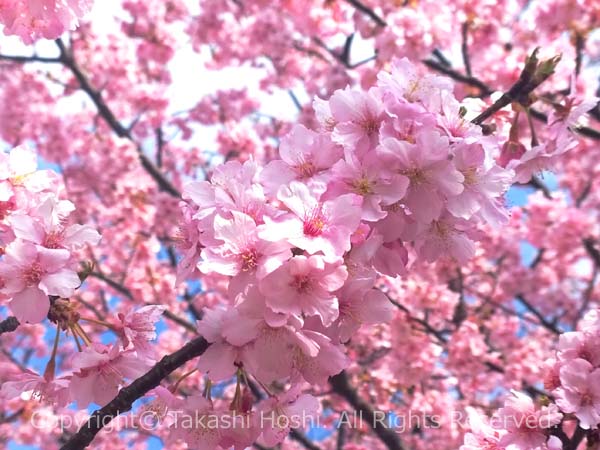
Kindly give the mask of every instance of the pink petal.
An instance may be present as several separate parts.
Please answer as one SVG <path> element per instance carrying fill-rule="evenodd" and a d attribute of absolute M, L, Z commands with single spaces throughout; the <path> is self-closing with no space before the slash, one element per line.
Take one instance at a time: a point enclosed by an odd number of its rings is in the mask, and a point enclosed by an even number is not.
<path fill-rule="evenodd" d="M 17 319 L 21 322 L 37 323 L 42 322 L 47 315 L 50 307 L 50 303 L 46 294 L 36 287 L 31 287 L 13 295 L 11 302 L 9 304 L 10 309 Z"/>

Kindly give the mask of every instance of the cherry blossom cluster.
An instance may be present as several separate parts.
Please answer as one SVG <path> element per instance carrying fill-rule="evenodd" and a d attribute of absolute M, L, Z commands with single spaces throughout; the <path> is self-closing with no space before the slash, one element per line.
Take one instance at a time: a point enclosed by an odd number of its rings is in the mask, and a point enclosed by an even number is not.
<path fill-rule="evenodd" d="M 78 272 L 81 259 L 80 250 L 86 246 L 97 244 L 101 237 L 92 226 L 70 223 L 69 218 L 75 208 L 72 202 L 60 198 L 62 186 L 56 173 L 49 170 L 37 170 L 37 158 L 34 152 L 24 147 L 17 147 L 8 154 L 0 152 L 0 245 L 2 249 L 0 263 L 0 299 L 21 322 L 37 323 L 42 321 L 48 314 L 52 297 L 69 298 L 81 284 Z"/>
<path fill-rule="evenodd" d="M 94 319 L 82 317 L 74 304 L 64 300 L 57 300 L 52 307 L 50 319 L 57 324 L 57 329 L 53 352 L 42 376 L 30 370 L 17 374 L 1 385 L 0 396 L 5 399 L 11 399 L 28 393 L 41 399 L 47 404 L 63 407 L 75 401 L 80 409 L 86 408 L 92 403 L 104 405 L 114 398 L 127 379 L 134 379 L 144 374 L 156 361 L 156 353 L 150 342 L 156 338 L 155 324 L 165 310 L 164 306 L 149 305 L 138 309 L 132 309 L 125 314 L 120 313 L 110 321 L 98 321 Z M 55 377 L 57 348 L 61 329 L 70 331 L 77 343 L 79 351 L 69 356 L 66 368 L 60 376 Z M 118 339 L 110 346 L 91 340 L 80 323 L 81 320 L 102 325 L 114 333 Z M 80 339 L 85 347 L 78 343 Z"/>
<path fill-rule="evenodd" d="M 349 88 L 335 92 L 328 101 L 317 98 L 313 105 L 320 128 L 316 132 L 298 124 L 282 139 L 278 158 L 262 168 L 254 161 L 230 161 L 215 169 L 211 181 L 191 182 L 184 190 L 183 258 L 178 272 L 180 281 L 195 276 L 196 270 L 208 276 L 222 275 L 228 284 L 229 306 L 206 310 L 197 330 L 212 344 L 200 359 L 197 367 L 213 381 L 227 380 L 233 376 L 255 378 L 266 390 L 272 382 L 290 381 L 293 390 L 300 383 L 322 384 L 349 365 L 344 346 L 363 324 L 376 324 L 390 320 L 394 306 L 376 283 L 380 274 L 394 277 L 405 273 L 411 265 L 443 259 L 465 264 L 474 254 L 477 229 L 480 224 L 500 225 L 508 218 L 501 196 L 513 180 L 514 172 L 500 167 L 495 160 L 502 153 L 497 139 L 466 119 L 466 109 L 453 96 L 450 83 L 444 78 L 421 74 L 405 58 L 395 62 L 390 73 L 380 73 L 377 85 L 367 91 Z M 183 436 L 193 448 L 197 437 Z M 209 404 L 204 402 L 198 407 L 205 411 Z M 217 437 L 219 429 L 210 429 Z"/>
<path fill-rule="evenodd" d="M 4 33 L 8 35 L 17 35 L 26 43 L 32 43 L 40 38 L 51 39 L 57 39 L 64 31 L 74 29 L 79 20 L 91 7 L 93 0 L 1 0 L 0 5 L 0 22 L 4 27 Z"/>
<path fill-rule="evenodd" d="M 541 449 L 562 449 L 564 444 L 556 431 L 560 427 L 572 425 L 568 423 L 567 418 L 576 419 L 577 428 L 581 430 L 596 430 L 600 422 L 600 310 L 592 309 L 583 318 L 578 331 L 566 332 L 560 335 L 555 357 L 548 360 L 545 365 L 544 387 L 551 401 L 546 401 L 537 406 L 530 396 L 514 391 L 508 397 L 503 408 L 499 409 L 489 420 L 472 408 L 468 409 L 471 432 L 465 434 L 465 442 L 460 450 L 477 450 L 493 448 L 502 448 L 518 450 Z"/>
<path fill-rule="evenodd" d="M 98 245 L 100 234 L 89 225 L 79 225 L 70 220 L 75 208 L 70 201 L 61 199 L 64 189 L 60 177 L 51 170 L 37 170 L 37 157 L 33 151 L 25 147 L 16 147 L 8 153 L 0 153 L 0 247 L 2 251 L 0 261 L 0 298 L 20 322 L 38 323 L 48 317 L 57 327 L 54 349 L 43 377 L 31 371 L 18 375 L 15 380 L 3 383 L 1 395 L 11 398 L 31 390 L 49 402 L 61 406 L 76 400 L 82 409 L 91 403 L 104 404 L 114 397 L 126 378 L 134 378 L 140 375 L 156 361 L 156 354 L 149 342 L 156 338 L 155 323 L 165 310 L 165 306 L 147 306 L 118 315 L 112 322 L 99 321 L 92 318 L 82 318 L 74 302 L 69 301 L 81 283 L 87 269 L 80 267 L 84 247 Z M 54 378 L 60 330 L 71 332 L 80 350 L 68 359 L 72 371 Z M 113 346 L 93 342 L 80 324 L 81 319 L 107 327 L 119 338 Z"/>

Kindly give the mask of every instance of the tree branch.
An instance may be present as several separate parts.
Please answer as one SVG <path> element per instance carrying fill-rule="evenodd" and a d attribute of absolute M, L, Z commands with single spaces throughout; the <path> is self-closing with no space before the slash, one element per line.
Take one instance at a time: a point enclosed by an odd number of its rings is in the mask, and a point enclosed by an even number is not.
<path fill-rule="evenodd" d="M 0 55 L 0 60 L 4 60 L 18 63 L 39 62 L 44 63 L 48 63 L 53 64 L 51 63 L 61 64 L 62 62 L 60 58 L 47 57 L 43 57 L 35 55 L 30 56 L 12 55 Z"/>
<path fill-rule="evenodd" d="M 512 85 L 510 89 L 506 92 L 494 103 L 475 118 L 471 122 L 475 124 L 480 125 L 486 120 L 492 116 L 501 109 L 507 106 L 514 101 L 524 101 L 527 97 L 543 80 L 538 81 L 534 79 L 533 72 L 527 63 L 526 66 L 522 71 L 517 81 Z"/>
<path fill-rule="evenodd" d="M 160 171 L 148 158 L 143 152 L 142 148 L 134 140 L 129 130 L 120 123 L 106 103 L 102 98 L 101 93 L 93 87 L 87 77 L 78 66 L 71 53 L 64 44 L 61 39 L 56 39 L 56 43 L 60 51 L 60 56 L 59 61 L 63 63 L 71 72 L 78 82 L 81 88 L 89 97 L 96 107 L 100 115 L 114 132 L 120 137 L 128 139 L 136 145 L 140 161 L 143 167 L 156 182 L 160 189 L 177 198 L 181 198 L 181 193 L 164 176 Z"/>
<path fill-rule="evenodd" d="M 461 51 L 462 55 L 463 63 L 465 67 L 465 71 L 468 77 L 472 77 L 472 73 L 469 56 L 468 51 L 468 36 L 469 22 L 467 21 L 462 24 L 462 38 Z"/>
<path fill-rule="evenodd" d="M 134 297 L 132 293 L 127 287 L 122 285 L 108 277 L 102 273 L 98 272 L 91 272 L 89 276 L 96 278 L 104 282 L 112 288 L 126 297 L 130 300 L 134 300 Z M 191 323 L 180 317 L 168 310 L 163 311 L 164 316 L 170 320 L 180 325 L 189 331 L 193 333 L 197 333 L 196 327 Z"/>
<path fill-rule="evenodd" d="M 11 316 L 7 318 L 0 322 L 0 335 L 4 333 L 12 332 L 16 330 L 20 324 L 18 320 L 15 316 Z"/>
<path fill-rule="evenodd" d="M 332 387 L 334 392 L 344 398 L 368 423 L 378 437 L 386 446 L 390 450 L 404 450 L 404 446 L 400 440 L 398 434 L 391 429 L 380 423 L 380 421 L 371 406 L 359 396 L 355 389 L 351 385 L 346 372 L 342 371 L 341 373 L 330 378 L 329 382 Z"/>
<path fill-rule="evenodd" d="M 487 97 L 494 92 L 489 86 L 482 81 L 474 77 L 468 77 L 449 67 L 432 60 L 423 60 L 422 62 L 428 67 L 436 72 L 441 73 L 449 77 L 458 82 L 475 87 L 481 90 L 481 98 Z M 597 140 L 600 140 L 600 131 L 586 126 L 575 126 L 573 131 L 585 137 Z M 535 109 L 530 107 L 529 111 L 532 117 L 543 122 L 547 122 L 547 115 Z"/>
<path fill-rule="evenodd" d="M 145 395 L 150 390 L 158 386 L 162 380 L 174 371 L 189 361 L 203 354 L 210 345 L 203 337 L 197 337 L 175 352 L 162 358 L 158 363 L 145 374 L 134 381 L 128 386 L 120 390 L 117 396 L 105 406 L 95 411 L 84 425 L 62 446 L 60 450 L 82 450 L 91 443 L 99 431 L 117 416 L 131 410 L 133 402 Z"/>
<path fill-rule="evenodd" d="M 523 295 L 520 294 L 515 296 L 527 309 L 529 311 L 539 320 L 541 325 L 548 330 L 556 335 L 560 335 L 562 332 L 558 329 L 554 323 L 547 320 L 539 310 L 538 310 L 525 299 Z"/>
<path fill-rule="evenodd" d="M 354 8 L 370 17 L 370 18 L 380 26 L 383 27 L 388 26 L 384 19 L 377 15 L 373 10 L 357 0 L 344 0 L 348 3 L 351 4 Z"/>
<path fill-rule="evenodd" d="M 480 97 L 483 98 L 490 96 L 493 92 L 484 82 L 474 77 L 464 75 L 446 65 L 430 59 L 427 59 L 422 61 L 426 66 L 459 82 L 476 88 L 480 90 Z"/>

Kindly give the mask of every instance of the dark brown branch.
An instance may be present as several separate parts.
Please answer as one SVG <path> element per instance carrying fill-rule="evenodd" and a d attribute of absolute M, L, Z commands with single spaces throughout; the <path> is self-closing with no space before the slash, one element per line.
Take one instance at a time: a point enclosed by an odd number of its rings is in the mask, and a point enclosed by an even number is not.
<path fill-rule="evenodd" d="M 346 400 L 368 423 L 378 437 L 385 445 L 390 450 L 404 450 L 404 447 L 398 435 L 394 430 L 389 428 L 382 424 L 372 408 L 366 401 L 361 398 L 351 384 L 345 371 L 342 371 L 341 373 L 330 378 L 329 382 L 332 387 L 334 392 Z"/>
<path fill-rule="evenodd" d="M 20 324 L 18 320 L 15 316 L 11 316 L 7 318 L 0 322 L 0 335 L 4 333 L 12 332 L 16 330 Z"/>
<path fill-rule="evenodd" d="M 299 100 L 291 88 L 288 91 L 288 95 L 289 95 L 292 101 L 299 112 L 303 111 L 303 107 Z"/>
<path fill-rule="evenodd" d="M 433 336 L 437 339 L 440 344 L 446 344 L 448 341 L 447 337 L 444 335 L 444 331 L 435 329 L 431 324 L 425 320 L 415 317 L 411 315 L 409 310 L 403 305 L 396 301 L 392 299 L 388 296 L 389 301 L 395 306 L 406 314 L 409 321 L 412 321 L 419 324 L 424 327 L 422 331 Z"/>
<path fill-rule="evenodd" d="M 289 434 L 289 437 L 293 440 L 299 443 L 308 450 L 321 450 L 321 448 L 315 444 L 310 440 L 301 432 L 296 429 L 292 429 Z"/>
<path fill-rule="evenodd" d="M 424 60 L 423 63 L 429 68 L 445 75 L 460 83 L 468 85 L 480 89 L 481 93 L 481 98 L 487 97 L 494 92 L 491 88 L 479 79 L 472 77 L 468 77 L 447 66 L 432 60 Z M 600 131 L 586 126 L 575 126 L 573 131 L 585 137 L 597 140 L 600 140 Z M 546 123 L 548 119 L 547 115 L 533 108 L 529 108 L 529 111 L 532 117 Z"/>
<path fill-rule="evenodd" d="M 210 344 L 202 337 L 197 337 L 175 352 L 162 358 L 158 363 L 145 374 L 134 381 L 128 386 L 120 390 L 117 396 L 105 406 L 93 413 L 85 424 L 59 450 L 82 450 L 91 443 L 98 432 L 117 416 L 131 410 L 133 402 L 145 395 L 150 390 L 158 386 L 162 380 L 174 371 L 189 361 L 203 354 Z"/>
<path fill-rule="evenodd" d="M 529 181 L 526 184 L 542 192 L 545 198 L 550 199 L 552 198 L 551 192 L 550 190 L 537 176 L 533 175 Z"/>
<path fill-rule="evenodd" d="M 158 168 L 162 168 L 163 162 L 163 151 L 165 143 L 164 138 L 164 134 L 162 129 L 163 128 L 159 126 L 156 130 L 156 149 L 157 147 L 156 154 L 156 164 Z"/>
<path fill-rule="evenodd" d="M 585 40 L 581 33 L 575 31 L 575 75 L 577 76 L 580 74 L 582 66 L 583 53 L 585 45 Z M 571 86 L 571 90 L 575 90 L 575 86 Z"/>
<path fill-rule="evenodd" d="M 444 55 L 442 51 L 441 51 L 437 48 L 435 48 L 432 52 L 433 56 L 438 59 L 439 62 L 443 65 L 447 67 L 451 67 L 452 65 L 449 59 Z"/>
<path fill-rule="evenodd" d="M 531 263 L 529 267 L 530 269 L 534 269 L 542 262 L 546 249 L 544 248 L 539 248 L 535 257 Z"/>
<path fill-rule="evenodd" d="M 78 66 L 71 53 L 60 39 L 55 41 L 60 51 L 60 60 L 71 72 L 78 82 L 81 88 L 89 97 L 97 108 L 99 114 L 109 126 L 119 137 L 128 139 L 136 144 L 138 154 L 141 164 L 162 190 L 177 198 L 181 197 L 180 193 L 164 176 L 160 171 L 148 158 L 143 152 L 142 148 L 134 140 L 129 130 L 122 125 L 102 98 L 101 93 L 93 87 L 87 77 Z"/>
<path fill-rule="evenodd" d="M 504 93 L 499 99 L 486 109 L 474 119 L 471 122 L 475 124 L 480 125 L 497 112 L 503 108 L 516 101 L 524 104 L 528 101 L 527 97 L 544 79 L 540 77 L 538 78 L 534 77 L 534 73 L 535 67 L 532 68 L 530 63 L 528 62 L 522 71 L 518 79 L 511 87 L 508 91 Z"/>
<path fill-rule="evenodd" d="M 37 62 L 46 63 L 51 63 L 49 64 L 55 63 L 59 64 L 62 63 L 61 59 L 59 58 L 46 57 L 42 57 L 35 55 L 30 56 L 12 55 L 0 55 L 0 60 L 4 60 L 19 63 Z"/>
<path fill-rule="evenodd" d="M 342 423 L 339 427 L 338 429 L 336 443 L 336 450 L 344 450 L 345 443 L 346 441 L 347 430 L 346 426 Z"/>
<path fill-rule="evenodd" d="M 348 3 L 351 4 L 354 8 L 370 17 L 370 18 L 380 26 L 383 27 L 388 26 L 384 19 L 377 15 L 373 10 L 357 0 L 344 0 Z"/>
<path fill-rule="evenodd" d="M 494 92 L 488 86 L 479 79 L 469 76 L 464 75 L 446 65 L 430 59 L 427 59 L 422 62 L 428 67 L 451 78 L 456 81 L 476 88 L 480 90 L 480 97 L 484 98 L 489 96 Z"/>
<path fill-rule="evenodd" d="M 600 268 L 600 251 L 596 249 L 595 244 L 595 240 L 591 238 L 586 238 L 583 240 L 583 244 L 585 249 L 588 254 L 592 259 L 595 265 L 599 266 Z"/>
<path fill-rule="evenodd" d="M 472 73 L 468 51 L 468 37 L 469 21 L 462 23 L 462 38 L 461 51 L 462 55 L 463 63 L 465 67 L 465 71 L 468 77 L 472 77 Z"/>
<path fill-rule="evenodd" d="M 577 208 L 581 207 L 582 204 L 588 196 L 590 194 L 592 186 L 592 180 L 589 180 L 582 191 L 577 197 L 575 201 L 575 204 Z"/>
<path fill-rule="evenodd" d="M 318 37 L 314 37 L 313 40 L 316 44 L 322 48 L 330 55 L 336 60 L 340 63 L 344 65 L 344 67 L 351 70 L 376 59 L 377 54 L 366 58 L 354 64 L 350 62 L 349 57 L 350 52 L 349 47 L 352 42 L 352 34 L 347 39 L 343 49 L 342 53 L 338 53 L 338 52 L 331 49 Z"/>
<path fill-rule="evenodd" d="M 527 308 L 528 312 L 529 311 L 537 318 L 542 326 L 554 334 L 559 335 L 562 333 L 556 326 L 553 322 L 548 321 L 539 310 L 538 310 L 525 299 L 523 295 L 520 294 L 515 297 Z"/>
<path fill-rule="evenodd" d="M 126 287 L 118 283 L 110 278 L 99 272 L 91 272 L 89 276 L 96 278 L 104 282 L 116 291 L 120 293 L 126 297 L 130 300 L 134 299 L 132 292 Z M 189 331 L 193 333 L 197 333 L 196 327 L 191 323 L 181 318 L 170 311 L 165 309 L 163 315 L 170 320 L 180 325 Z"/>
<path fill-rule="evenodd" d="M 584 430 L 579 425 L 575 430 L 566 447 L 564 447 L 564 450 L 576 450 L 579 446 L 579 445 L 582 441 L 587 435 L 588 434 L 588 430 Z"/>

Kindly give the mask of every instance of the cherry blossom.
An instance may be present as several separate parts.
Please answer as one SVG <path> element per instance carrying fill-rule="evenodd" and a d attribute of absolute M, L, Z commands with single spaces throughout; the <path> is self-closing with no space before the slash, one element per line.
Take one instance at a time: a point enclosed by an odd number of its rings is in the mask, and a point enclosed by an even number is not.
<path fill-rule="evenodd" d="M 59 0 L 0 0 L 0 22 L 7 37 L 0 42 L 0 141 L 0 273 L 0 447 L 144 449 L 159 441 L 167 448 L 242 449 L 250 447 L 376 449 L 559 449 L 593 447 L 598 441 L 599 290 L 600 244 L 597 145 L 600 136 L 597 77 L 599 10 L 597 2 L 554 0 L 471 2 L 463 0 L 390 2 L 385 0 L 319 1 L 121 0 L 102 2 Z M 104 430 L 83 425 L 97 405 L 119 405 L 117 414 L 101 408 L 93 416 Z M 391 427 L 369 425 L 367 417 L 384 415 Z M 362 414 L 362 424 L 343 424 L 355 411 Z M 244 426 L 225 426 L 236 417 Z M 456 419 L 467 411 L 469 424 Z M 261 424 L 261 414 L 276 420 Z"/>

